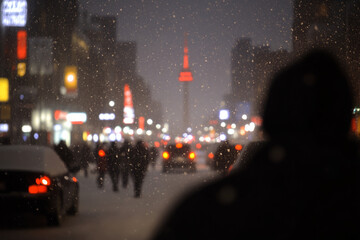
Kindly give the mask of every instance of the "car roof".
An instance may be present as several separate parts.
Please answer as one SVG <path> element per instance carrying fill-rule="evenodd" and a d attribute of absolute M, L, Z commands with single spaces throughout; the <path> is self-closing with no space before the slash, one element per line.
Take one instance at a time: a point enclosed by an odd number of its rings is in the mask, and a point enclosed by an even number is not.
<path fill-rule="evenodd" d="M 66 173 L 67 169 L 64 163 L 53 149 L 49 147 L 43 146 L 17 145 L 8 145 L 4 146 L 0 146 L 0 169 L 5 170 L 16 170 L 35 171 L 39 171 L 53 175 L 58 175 Z"/>

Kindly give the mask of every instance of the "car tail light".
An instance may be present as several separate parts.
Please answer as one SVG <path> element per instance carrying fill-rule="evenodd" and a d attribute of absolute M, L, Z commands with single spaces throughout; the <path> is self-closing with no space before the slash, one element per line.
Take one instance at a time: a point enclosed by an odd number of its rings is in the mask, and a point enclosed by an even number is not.
<path fill-rule="evenodd" d="M 47 187 L 43 185 L 31 185 L 30 187 L 29 185 L 28 191 L 30 194 L 34 194 L 45 193 L 47 192 Z"/>
<path fill-rule="evenodd" d="M 106 155 L 104 150 L 100 149 L 98 152 L 98 155 L 101 157 L 105 157 L 105 155 Z"/>
<path fill-rule="evenodd" d="M 72 181 L 75 182 L 77 182 L 78 181 L 76 177 L 72 177 Z"/>
<path fill-rule="evenodd" d="M 165 153 L 164 151 L 162 155 L 164 159 L 169 159 L 170 156 L 168 152 L 165 151 Z"/>
<path fill-rule="evenodd" d="M 28 191 L 30 194 L 34 194 L 45 193 L 48 191 L 48 188 L 46 187 L 50 186 L 51 182 L 50 178 L 46 176 L 41 176 L 43 177 L 37 178 L 35 180 L 36 184 L 31 185 L 28 187 Z"/>
<path fill-rule="evenodd" d="M 235 149 L 238 151 L 242 150 L 242 145 L 238 144 L 236 146 L 235 144 Z"/>
<path fill-rule="evenodd" d="M 214 155 L 211 151 L 208 155 L 209 158 L 212 159 L 214 158 Z"/>
<path fill-rule="evenodd" d="M 43 176 L 39 178 L 36 178 L 36 184 L 39 185 L 49 186 L 51 183 L 50 179 L 48 178 L 50 177 L 44 176 Z"/>
<path fill-rule="evenodd" d="M 194 152 L 190 152 L 189 157 L 191 160 L 194 160 L 196 156 Z"/>

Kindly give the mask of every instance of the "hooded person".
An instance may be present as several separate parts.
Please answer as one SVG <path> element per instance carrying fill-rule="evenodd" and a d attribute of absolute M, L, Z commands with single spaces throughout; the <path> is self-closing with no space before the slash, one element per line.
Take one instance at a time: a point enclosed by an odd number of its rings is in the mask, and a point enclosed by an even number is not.
<path fill-rule="evenodd" d="M 350 137 L 350 126 L 353 103 L 352 95 L 346 75 L 334 57 L 325 50 L 312 50 L 274 76 L 271 82 L 263 112 L 263 129 L 267 142 L 242 166 L 228 176 L 205 185 L 198 189 L 194 189 L 181 199 L 159 227 L 152 239 L 272 239 L 360 239 L 359 180 L 359 144 Z"/>

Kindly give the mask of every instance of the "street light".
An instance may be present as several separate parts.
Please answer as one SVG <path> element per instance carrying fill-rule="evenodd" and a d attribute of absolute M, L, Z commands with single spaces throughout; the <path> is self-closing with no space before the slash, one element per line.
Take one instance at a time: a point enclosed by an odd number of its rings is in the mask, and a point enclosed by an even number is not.
<path fill-rule="evenodd" d="M 148 125 L 152 125 L 153 124 L 153 120 L 152 119 L 148 119 L 147 122 Z"/>
<path fill-rule="evenodd" d="M 64 83 L 66 90 L 67 93 L 76 92 L 77 90 L 77 67 L 75 66 L 66 66 L 65 68 L 65 72 Z"/>

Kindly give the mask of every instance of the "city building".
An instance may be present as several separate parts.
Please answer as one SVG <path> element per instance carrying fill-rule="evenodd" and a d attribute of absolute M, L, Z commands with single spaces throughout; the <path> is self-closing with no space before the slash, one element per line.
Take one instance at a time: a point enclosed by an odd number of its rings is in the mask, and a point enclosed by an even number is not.
<path fill-rule="evenodd" d="M 360 62 L 359 58 L 360 52 L 360 43 L 358 40 L 360 37 L 360 1 L 356 0 L 294 0 L 293 40 L 293 51 L 298 56 L 307 50 L 314 47 L 320 47 L 328 49 L 337 55 L 346 66 L 350 76 L 354 91 L 356 104 L 358 107 L 360 104 L 360 88 L 359 84 L 360 70 Z"/>
<path fill-rule="evenodd" d="M 3 15 L 10 17 L 2 21 L 0 52 L 0 88 L 4 93 L 0 99 L 0 139 L 9 139 L 11 143 L 40 144 L 56 144 L 61 140 L 65 140 L 68 145 L 87 139 L 87 135 L 92 133 L 101 134 L 107 128 L 123 127 L 124 90 L 125 84 L 130 85 L 133 92 L 134 109 L 136 117 L 152 118 L 157 122 L 161 123 L 161 105 L 152 100 L 150 91 L 143 78 L 136 73 L 136 42 L 117 42 L 116 23 L 116 17 L 110 16 L 93 16 L 79 10 L 77 0 L 18 0 L 16 4 L 7 4 L 3 8 Z M 102 113 L 114 114 L 114 119 L 103 120 L 99 118 Z M 25 9 L 12 9 L 11 6 L 20 6 Z M 19 15 L 18 12 L 25 12 L 29 17 Z M 137 127 L 138 119 L 136 118 L 133 127 Z M 16 12 L 17 16 L 12 16 L 12 12 Z"/>
<path fill-rule="evenodd" d="M 236 122 L 244 120 L 245 116 L 259 116 L 269 81 L 273 74 L 288 63 L 291 54 L 285 50 L 271 50 L 269 46 L 253 46 L 250 38 L 239 38 L 232 49 L 231 60 L 231 93 L 225 98 L 226 105 L 231 111 L 231 121 Z"/>

